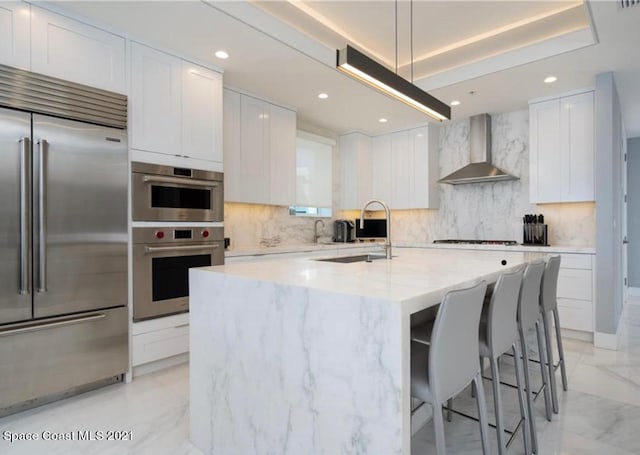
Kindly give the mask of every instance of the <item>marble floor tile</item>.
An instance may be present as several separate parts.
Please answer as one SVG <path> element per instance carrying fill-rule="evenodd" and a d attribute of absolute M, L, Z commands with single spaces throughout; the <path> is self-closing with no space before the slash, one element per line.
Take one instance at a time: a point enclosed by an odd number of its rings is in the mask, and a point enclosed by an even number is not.
<path fill-rule="evenodd" d="M 118 384 L 0 419 L 0 453 L 4 455 L 45 453 L 54 455 L 97 454 L 203 455 L 189 440 L 189 369 L 187 364 L 139 377 L 129 384 Z M 640 453 L 640 335 L 640 299 L 634 299 L 625 307 L 620 332 L 621 343 L 618 351 L 601 350 L 588 343 L 570 339 L 564 340 L 570 391 L 560 393 L 560 412 L 548 423 L 544 416 L 544 401 L 542 397 L 535 402 L 541 455 L 628 455 Z M 20 441 L 12 444 L 1 439 L 4 431 L 31 432 L 41 435 L 43 431 L 64 432 L 80 430 L 132 430 L 133 441 Z M 459 455 L 481 454 L 478 423 L 454 415 L 453 422 L 445 424 L 448 453 Z M 434 454 L 432 426 L 429 422 L 413 436 L 412 455 Z M 513 426 L 520 416 L 515 390 L 502 387 L 506 426 Z M 476 415 L 475 401 L 467 389 L 454 402 L 454 408 Z M 514 383 L 513 359 L 505 359 L 501 365 L 502 380 Z M 484 381 L 490 422 L 494 421 L 491 382 Z M 524 454 L 522 439 L 518 436 L 509 450 L 509 455 Z M 534 388 L 540 384 L 540 373 L 533 363 L 530 370 Z M 489 435 L 493 454 L 496 446 L 495 430 L 491 429 Z M 535 336 L 531 348 L 535 352 Z M 556 383 L 561 384 L 559 371 Z"/>

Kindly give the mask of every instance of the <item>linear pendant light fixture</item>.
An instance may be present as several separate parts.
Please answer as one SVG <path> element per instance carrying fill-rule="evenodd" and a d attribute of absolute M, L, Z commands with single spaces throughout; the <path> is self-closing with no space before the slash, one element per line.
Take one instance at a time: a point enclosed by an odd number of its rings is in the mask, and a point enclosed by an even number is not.
<path fill-rule="evenodd" d="M 337 69 L 408 105 L 426 114 L 439 121 L 451 118 L 451 107 L 434 97 L 351 46 L 347 45 L 345 49 L 337 50 Z"/>

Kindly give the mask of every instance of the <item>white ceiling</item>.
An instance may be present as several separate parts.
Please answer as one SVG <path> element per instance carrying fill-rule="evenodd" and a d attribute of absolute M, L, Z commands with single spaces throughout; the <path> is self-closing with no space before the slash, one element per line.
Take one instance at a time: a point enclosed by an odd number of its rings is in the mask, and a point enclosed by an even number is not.
<path fill-rule="evenodd" d="M 375 48 L 375 57 L 382 61 L 395 60 L 393 33 L 394 1 L 377 2 L 304 2 L 293 9 L 288 1 L 254 5 L 243 2 L 92 2 L 56 2 L 50 7 L 97 25 L 107 26 L 131 38 L 225 70 L 224 84 L 296 109 L 303 122 L 340 133 L 357 130 L 375 134 L 416 125 L 426 121 L 423 115 L 366 87 L 335 70 L 335 50 L 346 34 L 364 48 Z M 460 100 L 463 104 L 453 108 L 453 120 L 482 112 L 496 113 L 526 108 L 528 100 L 594 85 L 595 74 L 613 70 L 622 104 L 623 116 L 630 137 L 640 136 L 640 60 L 634 44 L 640 42 L 640 6 L 621 9 L 618 1 L 589 2 L 597 43 L 590 27 L 580 16 L 586 9 L 575 2 L 521 1 L 493 2 L 414 2 L 414 57 L 432 54 L 448 46 L 458 52 L 456 68 L 446 68 L 435 75 L 423 70 L 416 72 L 416 83 L 443 101 Z M 521 35 L 520 49 L 499 48 L 498 44 L 483 46 L 498 54 L 469 56 L 475 50 L 467 45 L 460 54 L 460 43 L 497 30 L 508 33 L 494 42 L 515 43 L 513 32 Z M 554 21 L 573 25 L 573 33 L 554 38 L 559 26 L 545 16 L 564 7 L 573 19 Z M 214 58 L 213 51 L 226 49 L 231 57 L 224 61 Z M 400 27 L 398 47 L 408 40 L 406 27 Z M 559 77 L 555 84 L 544 84 L 541 80 L 550 73 Z M 407 2 L 400 1 L 398 18 L 406 17 Z M 530 22 L 534 24 L 517 30 L 509 24 Z M 318 100 L 317 94 L 323 91 L 329 94 L 327 101 Z M 407 55 L 399 55 L 400 66 L 407 63 Z M 390 119 L 386 124 L 378 123 L 380 116 Z M 464 57 L 469 64 L 460 65 Z"/>

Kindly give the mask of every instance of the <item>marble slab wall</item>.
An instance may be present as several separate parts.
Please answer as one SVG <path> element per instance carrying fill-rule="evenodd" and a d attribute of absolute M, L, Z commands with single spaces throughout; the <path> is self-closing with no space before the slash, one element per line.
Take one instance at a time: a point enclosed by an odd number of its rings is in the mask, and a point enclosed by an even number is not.
<path fill-rule="evenodd" d="M 429 243 L 436 239 L 452 238 L 522 240 L 522 216 L 527 213 L 543 213 L 549 228 L 549 243 L 560 246 L 595 246 L 595 203 L 529 204 L 529 120 L 528 109 L 512 112 L 492 115 L 492 151 L 494 164 L 520 179 L 516 181 L 463 185 L 440 185 L 440 210 L 392 210 L 392 239 L 397 242 Z M 237 249 L 276 244 L 285 245 L 313 242 L 313 218 L 290 217 L 286 207 L 239 204 L 225 204 L 225 235 L 232 238 L 232 248 Z M 439 157 L 440 176 L 445 176 L 469 163 L 469 119 L 443 125 L 440 136 Z M 339 195 L 339 160 L 334 152 L 334 201 Z M 355 219 L 360 214 L 355 211 L 336 211 L 335 218 Z M 331 221 L 325 220 L 326 225 L 321 234 L 331 237 Z"/>

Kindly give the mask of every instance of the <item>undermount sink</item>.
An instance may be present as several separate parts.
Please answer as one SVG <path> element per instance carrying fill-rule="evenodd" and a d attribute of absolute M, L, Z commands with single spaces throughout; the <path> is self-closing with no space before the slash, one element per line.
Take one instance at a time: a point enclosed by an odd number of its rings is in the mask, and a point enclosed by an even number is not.
<path fill-rule="evenodd" d="M 328 258 L 316 259 L 318 261 L 331 262 L 342 263 L 365 262 L 372 262 L 373 260 L 384 259 L 386 257 L 382 255 L 370 254 L 361 254 L 363 255 L 348 256 L 344 256 Z"/>

